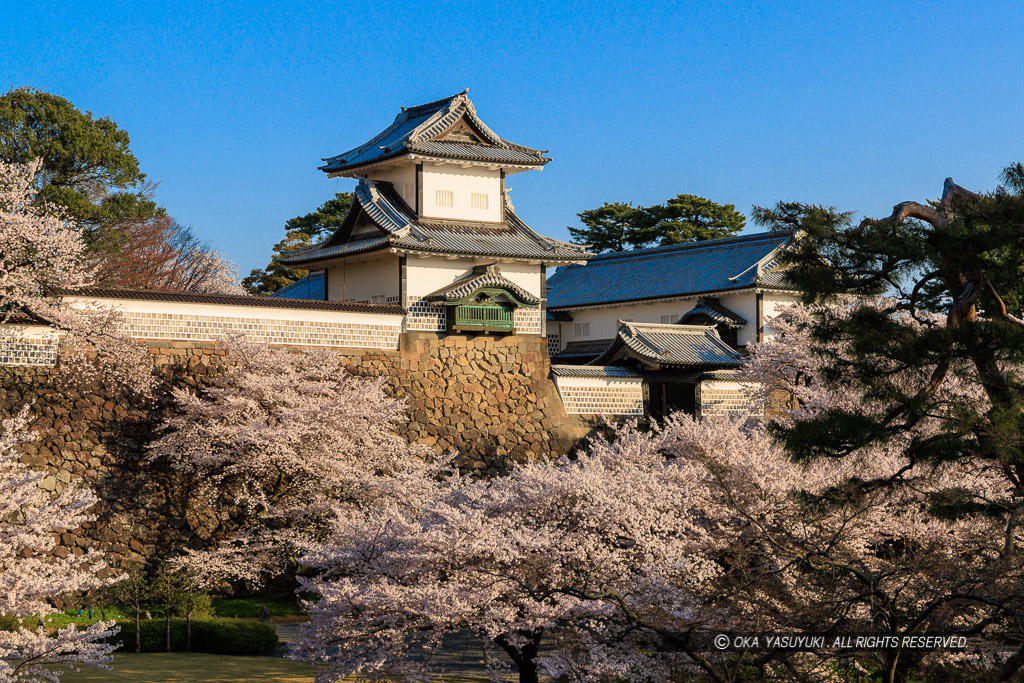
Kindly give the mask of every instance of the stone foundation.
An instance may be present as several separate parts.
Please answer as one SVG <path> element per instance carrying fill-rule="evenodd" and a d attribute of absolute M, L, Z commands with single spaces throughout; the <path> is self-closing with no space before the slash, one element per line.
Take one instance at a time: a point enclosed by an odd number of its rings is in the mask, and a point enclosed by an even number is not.
<path fill-rule="evenodd" d="M 24 462 L 49 473 L 42 485 L 50 490 L 59 490 L 75 476 L 95 488 L 102 501 L 96 509 L 100 520 L 83 528 L 81 534 L 64 534 L 58 553 L 79 552 L 95 544 L 114 556 L 114 563 L 141 562 L 168 554 L 172 548 L 203 546 L 208 539 L 231 526 L 231 521 L 188 505 L 175 475 L 145 460 L 145 448 L 170 406 L 166 390 L 149 405 L 140 406 L 117 396 L 57 388 L 47 367 L 10 367 L 0 369 L 0 415 L 8 417 L 30 402 L 38 439 L 20 447 Z M 500 475 L 517 462 L 567 453 L 592 427 L 581 417 L 567 415 L 551 379 L 545 339 L 539 336 L 475 337 L 412 332 L 402 334 L 398 349 L 337 349 L 345 367 L 358 376 L 388 376 L 388 392 L 408 401 L 410 419 L 404 430 L 409 440 L 431 446 L 436 452 L 459 451 L 461 467 L 479 474 Z M 214 342 L 146 341 L 167 385 L 198 387 L 209 379 L 223 352 Z"/>

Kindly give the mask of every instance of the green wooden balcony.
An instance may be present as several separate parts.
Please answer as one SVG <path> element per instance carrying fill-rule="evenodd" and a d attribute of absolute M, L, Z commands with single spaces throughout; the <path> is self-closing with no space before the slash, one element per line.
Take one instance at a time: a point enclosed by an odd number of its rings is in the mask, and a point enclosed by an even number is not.
<path fill-rule="evenodd" d="M 484 305 L 461 305 L 454 307 L 454 327 L 456 331 L 509 332 L 514 332 L 514 317 L 512 308 L 496 304 Z"/>

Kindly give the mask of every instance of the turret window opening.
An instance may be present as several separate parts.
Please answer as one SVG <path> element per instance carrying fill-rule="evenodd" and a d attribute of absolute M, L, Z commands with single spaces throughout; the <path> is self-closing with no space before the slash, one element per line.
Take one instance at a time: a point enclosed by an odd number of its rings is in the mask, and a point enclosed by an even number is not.
<path fill-rule="evenodd" d="M 454 193 L 450 190 L 435 190 L 435 203 L 437 207 L 454 208 Z"/>

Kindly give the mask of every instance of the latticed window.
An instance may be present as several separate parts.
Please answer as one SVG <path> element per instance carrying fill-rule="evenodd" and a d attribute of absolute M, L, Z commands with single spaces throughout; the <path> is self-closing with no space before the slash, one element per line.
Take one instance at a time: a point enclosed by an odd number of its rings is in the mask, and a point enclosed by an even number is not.
<path fill-rule="evenodd" d="M 585 337 L 590 335 L 590 323 L 589 322 L 585 323 L 574 323 L 574 336 L 578 338 L 579 337 Z"/>
<path fill-rule="evenodd" d="M 489 207 L 488 195 L 484 193 L 471 193 L 471 208 L 476 209 L 487 210 Z"/>
<path fill-rule="evenodd" d="M 454 206 L 453 190 L 435 190 L 435 204 L 439 207 L 446 207 L 450 208 Z"/>

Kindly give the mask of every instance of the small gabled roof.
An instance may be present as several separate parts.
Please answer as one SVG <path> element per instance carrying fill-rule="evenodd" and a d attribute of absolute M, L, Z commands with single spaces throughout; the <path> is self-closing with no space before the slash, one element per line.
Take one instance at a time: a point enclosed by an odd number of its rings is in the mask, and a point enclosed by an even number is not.
<path fill-rule="evenodd" d="M 614 360 L 633 358 L 645 365 L 657 368 L 663 367 L 726 368 L 739 366 L 743 356 L 720 338 L 714 326 L 641 323 L 620 321 L 617 337 L 609 348 L 591 363 L 595 365 L 606 364 Z"/>
<path fill-rule="evenodd" d="M 541 300 L 515 283 L 501 275 L 500 268 L 495 264 L 475 266 L 469 274 L 423 298 L 428 301 L 458 302 L 465 299 L 481 288 L 497 288 L 509 292 L 518 302 L 531 306 L 539 305 Z"/>
<path fill-rule="evenodd" d="M 734 328 L 742 327 L 747 324 L 747 320 L 730 309 L 720 304 L 717 299 L 709 297 L 701 297 L 694 308 L 682 315 L 676 323 L 685 324 L 700 318 L 705 317 L 719 324 Z"/>
<path fill-rule="evenodd" d="M 742 236 L 591 256 L 586 265 L 572 265 L 559 268 L 548 280 L 548 307 L 552 309 L 577 307 L 686 296 L 748 288 L 754 286 L 779 289 L 792 289 L 782 272 L 777 270 L 776 252 L 789 240 L 791 232 L 765 232 Z"/>
<path fill-rule="evenodd" d="M 482 224 L 478 226 L 437 221 L 421 221 L 387 182 L 364 179 L 359 182 L 354 194 L 354 202 L 342 225 L 329 239 L 315 246 L 293 251 L 282 257 L 280 263 L 291 266 L 304 266 L 327 260 L 381 249 L 392 248 L 425 253 L 455 254 L 471 256 L 516 258 L 552 262 L 581 261 L 590 257 L 583 246 L 544 237 L 533 231 L 515 214 L 510 205 L 506 203 L 505 224 Z M 356 222 L 364 216 L 379 230 L 375 235 L 360 233 L 357 239 L 351 238 Z"/>
<path fill-rule="evenodd" d="M 391 125 L 367 142 L 344 153 L 323 160 L 327 163 L 319 168 L 329 174 L 345 175 L 353 169 L 410 153 L 438 157 L 519 166 L 542 166 L 551 160 L 543 156 L 546 151 L 524 146 L 502 139 L 480 120 L 467 94 L 468 90 L 433 102 L 401 110 Z"/>

